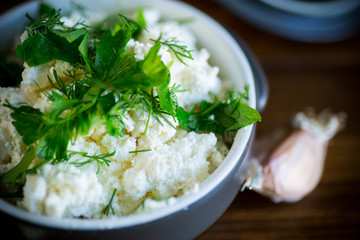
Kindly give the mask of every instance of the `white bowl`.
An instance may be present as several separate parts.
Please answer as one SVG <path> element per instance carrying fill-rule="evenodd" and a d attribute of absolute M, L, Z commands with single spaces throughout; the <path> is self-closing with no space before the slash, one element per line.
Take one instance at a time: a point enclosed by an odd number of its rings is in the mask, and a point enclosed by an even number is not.
<path fill-rule="evenodd" d="M 229 153 L 221 165 L 205 182 L 200 185 L 198 192 L 183 196 L 174 204 L 167 207 L 135 215 L 131 215 L 116 219 L 89 220 L 85 219 L 56 219 L 32 214 L 23 210 L 0 199 L 0 210 L 15 220 L 22 233 L 29 239 L 127 239 L 189 239 L 194 238 L 215 222 L 218 218 L 228 207 L 238 192 L 243 180 L 243 174 L 246 170 L 246 164 L 254 131 L 255 125 L 251 125 L 238 131 Z M 254 108 L 257 106 L 257 100 L 254 74 L 247 56 L 232 35 L 217 22 L 202 12 L 187 4 L 177 1 L 148 1 L 84 0 L 77 0 L 76 2 L 97 10 L 112 13 L 120 10 L 121 6 L 132 9 L 141 6 L 150 6 L 159 10 L 165 18 L 194 18 L 189 27 L 197 37 L 200 45 L 208 49 L 211 54 L 210 62 L 220 67 L 220 76 L 231 80 L 239 91 L 242 91 L 245 84 L 249 85 L 249 105 Z M 0 17 L 0 31 L 10 33 L 0 41 L 1 50 L 5 50 L 15 33 L 24 27 L 26 21 L 24 13 L 28 12 L 34 15 L 37 11 L 38 1 L 31 1 L 7 13 Z M 56 8 L 60 8 L 65 11 L 69 9 L 71 0 L 45 0 Z M 260 84 L 259 88 L 265 87 Z"/>

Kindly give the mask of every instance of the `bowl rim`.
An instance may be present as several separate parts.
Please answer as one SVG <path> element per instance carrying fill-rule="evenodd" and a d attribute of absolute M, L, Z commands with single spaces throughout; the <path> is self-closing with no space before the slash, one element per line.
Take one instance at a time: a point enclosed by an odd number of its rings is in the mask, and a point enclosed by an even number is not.
<path fill-rule="evenodd" d="M 7 214 L 23 221 L 49 228 L 72 230 L 95 230 L 119 228 L 124 228 L 142 224 L 166 217 L 180 211 L 187 211 L 190 205 L 196 202 L 208 194 L 222 182 L 239 162 L 247 146 L 254 128 L 254 124 L 237 131 L 232 147 L 220 166 L 200 185 L 198 191 L 179 197 L 175 204 L 171 204 L 163 208 L 155 209 L 157 210 L 121 217 L 111 217 L 103 219 L 75 219 L 69 218 L 63 219 L 51 218 L 46 216 L 38 215 L 28 212 L 0 198 L 0 210 Z M 153 0 L 150 5 L 156 8 L 160 6 L 164 9 L 175 7 L 177 11 L 183 11 L 193 16 L 198 21 L 206 22 L 224 41 L 233 52 L 243 69 L 246 81 L 252 85 L 249 91 L 250 98 L 249 105 L 256 108 L 256 98 L 254 78 L 249 62 L 246 55 L 232 35 L 219 23 L 205 13 L 186 3 L 178 1 Z M 39 1 L 35 0 L 19 5 L 13 13 L 18 13 L 20 9 L 27 9 L 29 5 Z M 143 0 L 138 0 L 131 3 L 136 5 L 143 4 L 149 5 L 149 1 Z M 54 2 L 57 0 L 45 0 L 45 2 Z M 116 0 L 110 2 L 116 2 Z"/>

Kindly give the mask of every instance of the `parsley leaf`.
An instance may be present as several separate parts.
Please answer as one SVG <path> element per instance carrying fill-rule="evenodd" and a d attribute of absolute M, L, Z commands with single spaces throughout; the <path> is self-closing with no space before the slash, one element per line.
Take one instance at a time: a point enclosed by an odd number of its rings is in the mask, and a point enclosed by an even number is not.
<path fill-rule="evenodd" d="M 95 69 L 96 73 L 111 82 L 115 79 L 118 71 L 121 71 L 121 65 L 119 60 L 124 56 L 122 54 L 124 50 L 126 45 L 131 37 L 131 31 L 125 31 L 120 29 L 114 35 L 109 32 L 102 38 L 97 46 L 95 62 Z"/>
<path fill-rule="evenodd" d="M 68 31 L 64 31 L 55 29 L 52 29 L 51 32 L 67 40 L 68 43 L 71 43 L 83 36 L 88 32 L 85 28 L 80 28 L 82 29 L 77 29 Z"/>
<path fill-rule="evenodd" d="M 205 101 L 203 101 L 190 112 L 186 111 L 183 107 L 179 107 L 176 116 L 179 122 L 179 125 L 189 130 L 194 131 L 211 131 L 222 134 L 227 131 L 234 131 L 257 122 L 261 121 L 261 117 L 259 113 L 241 100 L 241 96 L 240 98 L 231 99 L 225 102 L 217 101 L 213 103 Z M 195 109 L 200 109 L 196 112 Z"/>
<path fill-rule="evenodd" d="M 140 7 L 138 10 L 137 15 L 137 20 L 136 20 L 143 30 L 144 29 L 145 29 L 147 24 L 146 21 L 145 17 L 144 16 L 143 8 Z"/>
<path fill-rule="evenodd" d="M 13 110 L 11 116 L 14 121 L 12 123 L 18 132 L 22 137 L 23 140 L 26 145 L 30 145 L 40 138 L 45 135 L 46 129 L 42 129 L 43 121 L 43 113 L 37 109 L 31 107 L 26 105 L 22 105 L 18 107 L 16 107 L 7 102 L 4 106 L 9 108 Z"/>
<path fill-rule="evenodd" d="M 41 34 L 37 34 L 33 36 L 32 36 L 25 40 L 22 44 L 17 47 L 16 51 L 16 55 L 22 58 L 30 67 L 35 66 L 37 66 L 48 62 L 51 61 L 56 51 L 56 47 L 54 43 L 52 41 L 45 37 Z"/>
<path fill-rule="evenodd" d="M 150 78 L 153 86 L 169 85 L 170 81 L 170 74 L 169 70 L 165 64 L 161 61 L 161 57 L 158 54 L 159 50 L 161 46 L 159 43 L 156 43 L 149 51 L 144 60 L 140 61 L 140 65 L 142 70 L 145 74 L 146 76 Z"/>
<path fill-rule="evenodd" d="M 83 38 L 79 46 L 78 47 L 79 52 L 81 55 L 87 67 L 90 74 L 91 76 L 92 74 L 92 66 L 88 51 L 89 45 L 89 33 L 86 33 Z"/>
<path fill-rule="evenodd" d="M 65 26 L 60 20 L 61 18 L 61 9 L 57 10 L 46 7 L 45 12 L 40 18 L 36 19 L 31 18 L 27 13 L 27 17 L 32 21 L 26 29 L 29 36 L 22 44 L 17 47 L 16 51 L 16 55 L 20 57 L 30 66 L 37 66 L 51 61 L 53 58 L 73 63 L 79 62 L 80 53 L 84 54 L 80 51 L 84 49 L 79 48 L 89 31 L 85 28 L 77 29 L 75 26 L 70 28 Z"/>
<path fill-rule="evenodd" d="M 109 75 L 112 77 L 108 80 L 110 84 L 119 91 L 125 91 L 128 89 L 148 89 L 152 87 L 152 82 L 145 74 L 142 70 L 140 64 L 136 61 L 134 57 L 128 54 L 125 50 L 114 63 L 114 67 L 111 69 Z"/>
<path fill-rule="evenodd" d="M 151 79 L 152 83 L 156 88 L 158 96 L 161 109 L 169 113 L 174 116 L 176 115 L 177 107 L 178 107 L 176 95 L 169 88 L 170 78 L 171 80 L 170 72 L 166 65 L 161 61 L 161 57 L 158 55 L 161 45 L 159 42 L 156 42 L 154 46 L 150 50 L 144 60 L 140 63 L 143 70 L 146 75 Z"/>

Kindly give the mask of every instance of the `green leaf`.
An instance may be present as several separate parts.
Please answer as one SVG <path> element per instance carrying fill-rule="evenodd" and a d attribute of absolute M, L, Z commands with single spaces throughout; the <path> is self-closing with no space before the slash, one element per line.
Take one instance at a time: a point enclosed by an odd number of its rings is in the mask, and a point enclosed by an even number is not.
<path fill-rule="evenodd" d="M 41 2 L 39 5 L 39 13 L 42 15 L 47 14 L 48 16 L 52 14 L 53 11 L 54 13 L 55 9 L 53 7 L 48 4 Z"/>
<path fill-rule="evenodd" d="M 26 172 L 28 168 L 32 162 L 35 156 L 35 150 L 33 146 L 30 146 L 28 150 L 21 160 L 17 165 L 7 172 L 0 176 L 0 183 L 16 183 L 16 181 L 22 177 Z"/>
<path fill-rule="evenodd" d="M 52 126 L 44 137 L 40 139 L 39 143 L 36 147 L 36 152 L 38 157 L 42 159 L 48 160 L 53 159 L 54 155 L 59 160 L 66 159 L 66 151 L 68 143 L 73 137 L 73 128 L 72 123 L 69 121 L 58 125 Z"/>
<path fill-rule="evenodd" d="M 170 78 L 171 80 L 170 72 L 166 65 L 161 61 L 161 57 L 158 54 L 161 45 L 158 41 L 150 50 L 143 61 L 140 62 L 141 67 L 144 72 L 148 78 L 150 78 L 152 85 L 156 87 L 156 91 L 157 91 L 160 103 L 161 108 L 167 112 L 174 116 L 176 115 L 177 107 L 177 99 L 175 93 L 169 89 Z"/>
<path fill-rule="evenodd" d="M 100 93 L 101 93 L 106 89 L 109 87 L 106 83 L 99 78 L 97 77 L 91 77 L 87 78 L 87 83 L 89 86 L 89 88 L 82 99 L 84 101 L 90 101 L 96 96 Z"/>
<path fill-rule="evenodd" d="M 68 43 L 71 43 L 87 34 L 89 32 L 84 28 L 80 28 L 82 29 L 69 30 L 67 31 L 55 29 L 52 29 L 51 32 L 67 40 Z"/>
<path fill-rule="evenodd" d="M 118 90 L 123 91 L 129 89 L 147 89 L 153 86 L 150 78 L 146 76 L 142 70 L 141 66 L 136 61 L 133 56 L 129 55 L 125 50 L 114 64 L 113 68 L 109 70 L 108 76 L 110 77 L 109 81 L 112 86 Z"/>
<path fill-rule="evenodd" d="M 115 136 L 123 137 L 125 134 L 125 128 L 126 128 L 125 124 L 121 115 L 106 115 L 104 116 L 105 120 L 105 123 L 107 130 L 110 135 Z"/>
<path fill-rule="evenodd" d="M 143 8 L 139 7 L 141 8 L 138 8 L 137 21 L 142 28 L 145 29 L 146 27 L 146 20 L 144 16 Z"/>
<path fill-rule="evenodd" d="M 179 107 L 176 114 L 176 117 L 178 121 L 179 125 L 191 131 L 197 131 L 198 129 L 198 120 L 199 114 L 192 111 L 189 112 L 184 109 L 185 108 Z"/>
<path fill-rule="evenodd" d="M 14 120 L 12 123 L 18 132 L 22 137 L 23 140 L 26 145 L 30 145 L 39 139 L 45 134 L 46 130 L 44 126 L 43 118 L 42 120 L 43 115 L 40 111 L 29 106 L 23 105 L 19 107 L 12 106 L 9 102 L 3 106 L 5 106 L 13 110 L 11 116 Z"/>
<path fill-rule="evenodd" d="M 213 103 L 202 101 L 199 107 L 197 107 L 201 109 L 197 112 L 193 111 L 188 112 L 180 107 L 177 112 L 176 116 L 179 122 L 179 125 L 189 130 L 196 131 L 212 131 L 218 133 L 223 133 L 227 131 L 234 131 L 257 122 L 261 121 L 261 117 L 259 113 L 254 109 L 249 106 L 245 103 L 241 101 L 241 97 L 236 99 L 231 100 L 224 102 L 219 102 Z"/>
<path fill-rule="evenodd" d="M 175 117 L 177 112 L 178 106 L 177 98 L 174 92 L 170 90 L 168 86 L 166 85 L 164 85 L 157 88 L 157 91 L 160 103 L 161 108 Z"/>
<path fill-rule="evenodd" d="M 80 51 L 79 47 L 88 31 L 84 28 L 80 29 L 70 30 L 49 29 L 43 34 L 36 32 L 28 37 L 22 44 L 18 46 L 16 52 L 17 56 L 21 57 L 29 66 L 37 66 L 48 62 L 52 60 L 53 58 L 73 63 L 79 62 L 80 56 Z"/>
<path fill-rule="evenodd" d="M 114 79 L 117 71 L 121 71 L 122 69 L 118 69 L 121 61 L 119 61 L 125 48 L 126 44 L 127 44 L 131 37 L 131 31 L 125 31 L 120 29 L 116 32 L 114 36 L 109 32 L 102 38 L 97 47 L 95 61 L 95 70 L 97 74 L 105 78 L 110 81 Z"/>
<path fill-rule="evenodd" d="M 161 45 L 160 43 L 156 43 L 149 51 L 144 60 L 140 61 L 140 65 L 143 71 L 152 81 L 153 86 L 169 85 L 170 81 L 170 74 L 169 70 L 165 64 L 161 61 L 161 57 L 158 54 Z"/>
<path fill-rule="evenodd" d="M 138 22 L 121 14 L 119 14 L 120 17 L 122 21 L 122 25 L 121 28 L 125 30 L 130 30 L 132 34 L 133 38 L 134 37 L 139 33 L 139 31 L 143 29 L 143 26 Z"/>
<path fill-rule="evenodd" d="M 89 33 L 86 33 L 79 46 L 78 49 L 82 57 L 88 68 L 88 70 L 91 74 L 92 68 L 92 66 L 91 61 L 88 54 L 89 37 Z"/>
<path fill-rule="evenodd" d="M 252 124 L 256 122 L 261 121 L 261 117 L 259 113 L 254 109 L 249 106 L 240 100 L 234 100 L 224 106 L 219 108 L 215 113 L 215 117 L 219 122 L 225 129 L 225 131 L 233 131 Z"/>
<path fill-rule="evenodd" d="M 79 47 L 87 33 L 87 29 L 77 29 L 79 30 L 67 31 L 55 30 L 51 30 L 47 35 L 48 39 L 52 41 L 56 47 L 56 50 L 54 54 L 53 58 L 69 62 L 70 63 L 74 63 L 79 62 L 81 54 L 80 55 Z"/>
<path fill-rule="evenodd" d="M 67 110 L 80 104 L 82 102 L 78 99 L 69 99 L 55 92 L 52 92 L 51 95 L 53 99 L 53 102 L 50 115 L 51 115 L 51 119 L 54 121 L 54 125 L 57 118 L 58 118 L 60 114 Z"/>
<path fill-rule="evenodd" d="M 108 167 L 111 161 L 111 160 L 106 159 L 115 155 L 116 151 L 112 152 L 113 153 L 108 153 L 97 155 L 89 155 L 85 152 L 71 151 L 67 151 L 69 154 L 68 158 L 75 156 L 75 155 L 79 155 L 83 157 L 84 157 L 89 159 L 85 161 L 73 161 L 70 163 L 74 165 L 77 167 L 81 167 L 87 164 L 94 162 L 96 162 L 98 167 L 96 174 L 98 174 L 100 170 L 100 166 L 101 166 L 105 163 Z"/>
<path fill-rule="evenodd" d="M 16 51 L 16 55 L 22 58 L 30 67 L 35 66 L 37 66 L 48 62 L 51 61 L 57 49 L 56 48 L 55 44 L 47 38 L 45 37 L 41 34 L 37 34 L 32 36 L 31 36 L 27 39 L 20 45 L 17 47 Z"/>
<path fill-rule="evenodd" d="M 101 110 L 100 114 L 104 117 L 105 121 L 105 123 L 108 133 L 113 136 L 120 136 L 120 137 L 124 136 L 125 132 L 125 125 L 122 118 L 121 113 L 114 111 L 112 111 L 116 103 L 115 98 L 113 94 L 110 93 L 103 96 L 99 97 L 98 104 Z"/>

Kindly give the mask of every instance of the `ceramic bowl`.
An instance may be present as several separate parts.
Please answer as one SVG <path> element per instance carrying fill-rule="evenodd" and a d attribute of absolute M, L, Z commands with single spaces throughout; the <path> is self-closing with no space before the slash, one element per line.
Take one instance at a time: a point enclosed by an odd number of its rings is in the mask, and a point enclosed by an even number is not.
<path fill-rule="evenodd" d="M 28 239 L 85 239 L 89 240 L 94 239 L 193 239 L 215 222 L 225 211 L 238 193 L 244 178 L 248 160 L 251 155 L 251 145 L 253 141 L 256 124 L 237 131 L 232 147 L 220 167 L 205 181 L 201 184 L 197 192 L 180 197 L 176 203 L 163 208 L 135 215 L 126 216 L 116 219 L 56 219 L 32 214 L 21 209 L 0 199 L 0 210 L 6 219 L 15 224 L 21 234 Z M 95 10 L 111 13 L 124 8 L 129 9 L 148 6 L 158 9 L 162 14 L 164 18 L 174 19 L 179 18 L 193 18 L 189 26 L 198 39 L 199 45 L 208 49 L 211 54 L 210 60 L 211 64 L 219 66 L 221 78 L 230 79 L 238 90 L 242 91 L 245 84 L 249 84 L 249 105 L 261 111 L 265 105 L 267 96 L 267 88 L 266 81 L 260 67 L 247 47 L 216 21 L 196 8 L 179 1 L 154 1 L 78 0 L 77 2 Z M 26 22 L 25 13 L 36 14 L 39 1 L 31 1 L 6 13 L 0 17 L 0 31 L 8 33 L 0 42 L 1 50 L 4 51 L 13 40 L 13 36 L 24 28 Z M 50 4 L 65 11 L 71 8 L 70 0 L 45 0 Z"/>

